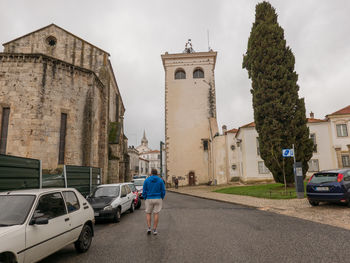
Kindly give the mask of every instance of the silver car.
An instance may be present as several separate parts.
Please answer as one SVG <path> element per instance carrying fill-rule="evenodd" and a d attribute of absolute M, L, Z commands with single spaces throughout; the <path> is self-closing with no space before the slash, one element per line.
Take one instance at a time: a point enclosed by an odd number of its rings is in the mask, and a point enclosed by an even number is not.
<path fill-rule="evenodd" d="M 127 183 L 121 183 L 119 184 L 111 184 L 99 185 L 91 195 L 87 199 L 89 203 L 90 203 L 94 210 L 94 215 L 96 220 L 101 219 L 110 219 L 116 222 L 120 222 L 121 214 L 127 211 L 134 212 L 135 206 L 134 201 L 136 197 L 131 190 Z"/>

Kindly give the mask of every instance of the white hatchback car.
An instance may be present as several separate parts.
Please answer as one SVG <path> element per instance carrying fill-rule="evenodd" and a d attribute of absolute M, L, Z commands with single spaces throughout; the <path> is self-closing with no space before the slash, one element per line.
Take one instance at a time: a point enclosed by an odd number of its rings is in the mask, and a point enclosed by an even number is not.
<path fill-rule="evenodd" d="M 86 200 L 77 190 L 69 188 L 50 189 L 41 189 L 23 190 L 4 192 L 0 192 L 0 262 L 12 263 L 16 262 L 20 263 L 35 262 L 40 260 L 59 250 L 69 244 L 74 242 L 77 252 L 84 252 L 88 250 L 91 244 L 93 235 L 94 214 L 93 210 Z"/>
<path fill-rule="evenodd" d="M 90 203 L 94 210 L 94 214 L 96 219 L 110 219 L 116 222 L 120 222 L 121 214 L 127 211 L 134 212 L 135 206 L 135 200 L 136 196 L 131 190 L 128 183 L 120 183 L 118 184 L 109 184 L 99 185 L 91 195 L 87 199 L 89 203 Z"/>

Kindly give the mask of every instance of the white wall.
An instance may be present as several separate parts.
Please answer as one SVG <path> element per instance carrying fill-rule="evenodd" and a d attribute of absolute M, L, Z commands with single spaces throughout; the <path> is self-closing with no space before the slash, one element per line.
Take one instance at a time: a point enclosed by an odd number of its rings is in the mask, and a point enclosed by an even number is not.
<path fill-rule="evenodd" d="M 241 128 L 237 138 L 241 140 L 240 147 L 237 148 L 239 158 L 240 166 L 240 180 L 244 182 L 250 182 L 269 181 L 274 179 L 271 173 L 260 173 L 259 175 L 258 163 L 263 161 L 257 151 L 257 145 L 256 138 L 259 136 L 254 127 L 250 127 L 246 128 Z M 241 172 L 243 168 L 243 173 Z"/>
<path fill-rule="evenodd" d="M 236 139 L 235 137 L 236 133 L 227 133 L 225 137 L 227 137 L 225 139 L 227 158 L 226 163 L 227 161 L 227 167 L 226 171 L 228 178 L 229 182 L 233 177 L 238 177 L 240 173 L 239 172 L 238 156 L 237 155 L 239 150 L 240 150 L 237 146 Z M 235 169 L 232 168 L 233 165 L 235 165 Z M 232 150 L 231 146 L 232 147 L 233 145 L 234 149 Z"/>
<path fill-rule="evenodd" d="M 215 179 L 217 184 L 225 184 L 228 182 L 227 169 L 227 159 L 226 144 L 225 135 L 220 135 L 222 136 L 216 136 L 214 139 L 213 149 L 214 155 L 214 181 L 215 183 Z"/>
<path fill-rule="evenodd" d="M 315 123 L 308 123 L 309 130 L 311 135 L 313 132 L 316 136 L 317 152 L 313 152 L 312 160 L 314 159 L 318 160 L 319 166 L 319 170 L 325 170 L 332 169 L 336 168 L 336 158 L 334 149 L 331 138 L 330 131 L 330 126 L 328 122 L 319 122 Z M 310 171 L 310 168 L 306 176 L 311 176 L 315 171 Z"/>
<path fill-rule="evenodd" d="M 336 116 L 330 116 L 330 124 L 331 134 L 333 142 L 334 147 L 341 147 L 341 151 L 348 151 L 347 145 L 350 144 L 349 129 L 350 128 L 349 126 L 350 116 L 348 115 L 340 115 Z M 338 124 L 344 124 L 347 126 L 348 136 L 346 137 L 338 137 L 337 134 L 336 125 Z"/>

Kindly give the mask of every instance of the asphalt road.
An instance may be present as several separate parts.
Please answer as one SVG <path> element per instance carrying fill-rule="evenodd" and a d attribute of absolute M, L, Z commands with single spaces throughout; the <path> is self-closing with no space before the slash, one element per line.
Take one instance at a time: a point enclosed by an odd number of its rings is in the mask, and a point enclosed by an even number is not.
<path fill-rule="evenodd" d="M 127 213 L 122 216 L 120 223 L 104 223 L 95 225 L 95 236 L 90 250 L 84 254 L 77 254 L 72 244 L 45 259 L 40 263 L 66 262 L 96 262 L 100 263 L 113 262 L 189 262 L 193 263 L 200 262 L 343 262 L 350 262 L 350 231 L 299 219 L 236 205 L 224 203 L 171 193 L 167 193 L 160 219 L 157 236 L 147 236 L 144 210 L 144 206 L 132 213 Z"/>

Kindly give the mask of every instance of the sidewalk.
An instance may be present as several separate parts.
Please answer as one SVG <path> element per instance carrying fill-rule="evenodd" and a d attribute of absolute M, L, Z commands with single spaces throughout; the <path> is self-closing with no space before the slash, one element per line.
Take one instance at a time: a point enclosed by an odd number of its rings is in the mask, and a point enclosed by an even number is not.
<path fill-rule="evenodd" d="M 167 189 L 167 191 L 174 192 L 197 197 L 242 205 L 256 208 L 262 210 L 295 217 L 320 223 L 343 228 L 350 230 L 350 208 L 344 205 L 330 204 L 322 204 L 316 207 L 312 207 L 308 202 L 307 199 L 292 199 L 284 200 L 266 199 L 240 195 L 235 195 L 212 192 L 212 191 L 221 188 L 230 187 L 234 185 L 223 185 L 219 186 L 200 186 L 172 188 Z"/>

